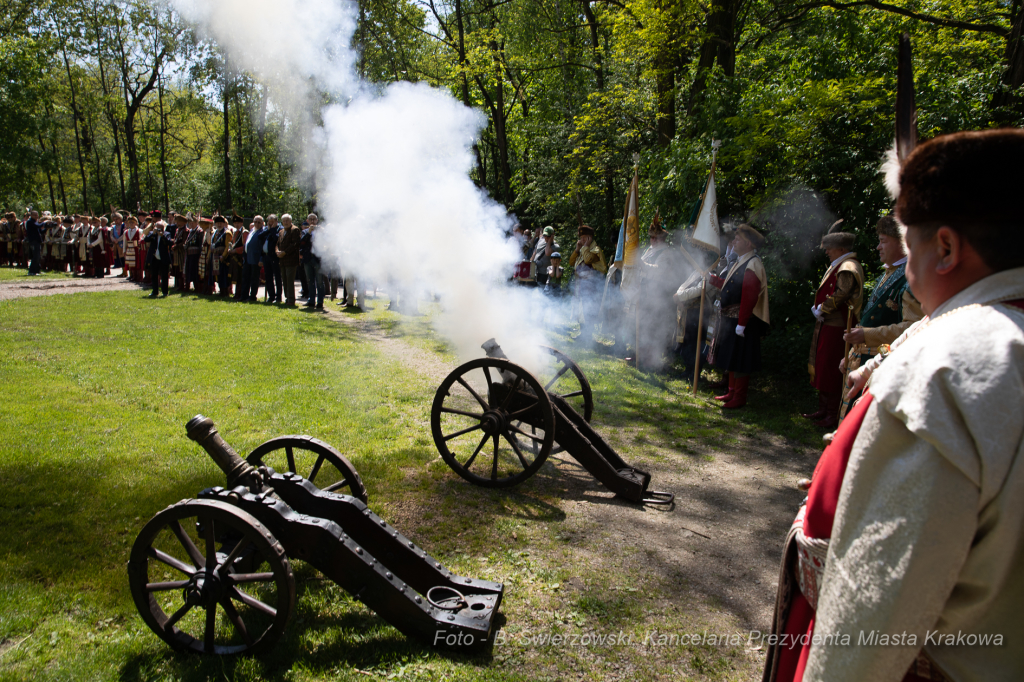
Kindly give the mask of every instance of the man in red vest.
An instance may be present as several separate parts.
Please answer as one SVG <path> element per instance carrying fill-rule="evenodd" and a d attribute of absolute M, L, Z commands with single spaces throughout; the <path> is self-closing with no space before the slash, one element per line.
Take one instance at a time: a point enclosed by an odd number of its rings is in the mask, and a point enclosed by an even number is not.
<path fill-rule="evenodd" d="M 918 682 L 922 680 L 1024 680 L 1024 478 L 1024 217 L 1019 204 L 1024 177 L 1024 129 L 1005 129 L 944 135 L 918 147 L 903 163 L 896 213 L 905 230 L 909 254 L 907 277 L 927 316 L 902 334 L 880 365 L 876 362 L 863 398 L 851 410 L 820 459 L 785 549 L 771 647 L 764 680 L 850 682 Z"/>
<path fill-rule="evenodd" d="M 818 411 L 802 414 L 820 427 L 831 430 L 837 426 L 842 397 L 842 373 L 838 370 L 845 351 L 844 335 L 849 319 L 855 325 L 859 319 L 863 298 L 864 271 L 854 252 L 855 234 L 836 230 L 843 221 L 837 221 L 822 238 L 821 247 L 830 261 L 830 265 L 819 285 L 811 311 L 816 320 L 810 351 L 808 367 L 811 383 L 819 392 Z"/>

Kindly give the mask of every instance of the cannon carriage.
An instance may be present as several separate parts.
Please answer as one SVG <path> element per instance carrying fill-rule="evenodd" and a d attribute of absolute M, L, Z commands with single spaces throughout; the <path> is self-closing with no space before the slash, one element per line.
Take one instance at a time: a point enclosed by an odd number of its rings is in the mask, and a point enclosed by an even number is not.
<path fill-rule="evenodd" d="M 221 439 L 212 421 L 199 414 L 186 425 L 187 436 L 201 445 L 227 476 L 227 485 L 204 489 L 196 499 L 181 500 L 156 514 L 143 528 L 133 546 L 127 568 L 134 602 L 147 625 L 173 648 L 199 653 L 234 654 L 265 652 L 281 636 L 295 604 L 296 590 L 291 561 L 304 560 L 368 606 L 403 633 L 431 644 L 458 649 L 477 648 L 490 640 L 503 594 L 502 584 L 456 575 L 366 507 L 367 493 L 352 463 L 324 442 L 304 436 L 285 436 L 265 442 L 244 460 Z M 282 468 L 277 472 L 268 461 Z"/>
<path fill-rule="evenodd" d="M 482 346 L 488 356 L 464 363 L 449 374 L 436 390 L 431 412 L 432 435 L 440 455 L 451 469 L 470 482 L 485 487 L 511 487 L 536 474 L 551 453 L 565 451 L 618 497 L 637 503 L 671 505 L 674 500 L 674 494 L 650 490 L 651 474 L 626 463 L 589 423 L 593 410 L 593 391 L 581 369 L 562 352 L 543 346 L 541 352 L 552 359 L 539 378 L 524 367 L 510 361 L 492 338 Z"/>

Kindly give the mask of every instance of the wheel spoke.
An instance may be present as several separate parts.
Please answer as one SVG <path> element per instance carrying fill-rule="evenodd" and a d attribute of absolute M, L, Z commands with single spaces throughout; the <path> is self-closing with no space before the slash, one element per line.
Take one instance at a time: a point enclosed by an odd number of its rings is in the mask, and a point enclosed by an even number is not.
<path fill-rule="evenodd" d="M 477 447 L 471 456 L 466 462 L 463 466 L 464 469 L 468 470 L 470 466 L 484 446 L 489 437 L 488 434 L 485 433 Z"/>
<path fill-rule="evenodd" d="M 536 409 L 539 403 L 539 401 L 527 407 L 519 410 L 513 413 L 508 414 L 508 419 L 513 420 L 518 418 Z"/>
<path fill-rule="evenodd" d="M 214 649 L 214 641 L 216 625 L 216 601 L 206 606 L 206 619 L 204 635 L 204 653 L 212 653 Z"/>
<path fill-rule="evenodd" d="M 462 410 L 451 408 L 445 407 L 441 407 L 439 411 L 446 413 L 456 414 L 477 419 L 482 419 L 483 415 Z"/>
<path fill-rule="evenodd" d="M 510 437 L 507 433 L 502 434 L 505 439 L 511 446 L 515 452 L 519 459 L 522 465 L 524 470 L 530 466 L 526 460 L 514 438 Z"/>
<path fill-rule="evenodd" d="M 237 543 L 225 560 L 218 565 L 215 570 L 220 574 L 221 570 L 225 567 L 230 568 L 243 550 L 251 544 L 246 542 L 246 538 L 243 536 Z"/>
<path fill-rule="evenodd" d="M 150 592 L 168 591 L 182 588 L 188 585 L 189 581 L 171 581 L 167 582 L 147 583 L 146 590 Z"/>
<path fill-rule="evenodd" d="M 194 567 L 184 563 L 160 550 L 152 547 L 147 550 L 147 555 L 191 577 L 198 570 Z"/>
<path fill-rule="evenodd" d="M 497 480 L 498 460 L 499 439 L 497 434 L 493 435 L 494 443 L 494 452 L 492 468 L 491 475 L 491 480 Z"/>
<path fill-rule="evenodd" d="M 328 492 L 333 492 L 339 489 L 350 485 L 347 480 L 341 480 L 330 485 L 322 489 L 323 491 Z"/>
<path fill-rule="evenodd" d="M 446 442 L 454 438 L 465 434 L 481 428 L 481 424 L 479 423 L 468 428 L 455 432 L 444 437 L 444 441 Z"/>
<path fill-rule="evenodd" d="M 562 367 L 549 382 L 544 386 L 545 392 L 560 378 L 569 370 L 569 365 L 563 363 Z"/>
<path fill-rule="evenodd" d="M 488 403 L 484 401 L 476 391 L 460 376 L 455 380 L 459 383 L 474 397 L 484 410 L 490 409 Z"/>
<path fill-rule="evenodd" d="M 233 624 L 235 628 L 239 633 L 247 646 L 252 646 L 253 642 L 245 626 L 244 622 L 236 609 L 229 599 L 224 599 L 219 602 L 229 619 Z"/>
<path fill-rule="evenodd" d="M 487 365 L 483 365 L 483 369 L 488 387 L 488 396 L 490 396 L 493 385 L 493 381 L 489 369 L 490 369 Z"/>
<path fill-rule="evenodd" d="M 192 609 L 193 604 L 187 602 L 173 614 L 170 617 L 165 624 L 164 628 L 166 632 L 170 632 L 174 625 Z"/>
<path fill-rule="evenodd" d="M 286 453 L 287 461 L 290 472 L 297 473 L 297 469 L 296 465 L 292 446 L 289 445 L 285 447 Z"/>
<path fill-rule="evenodd" d="M 325 456 L 321 454 L 318 458 L 307 480 L 314 482 L 315 478 L 319 471 L 325 459 Z"/>
<path fill-rule="evenodd" d="M 212 518 L 207 517 L 204 528 L 204 532 L 206 547 L 206 566 L 210 571 L 215 570 L 217 565 L 216 550 L 216 544 L 214 528 L 214 522 Z"/>
<path fill-rule="evenodd" d="M 233 598 L 238 600 L 253 608 L 254 608 L 272 617 L 276 617 L 277 613 L 276 609 L 268 605 L 249 595 L 236 587 L 233 587 L 231 593 Z"/>
<path fill-rule="evenodd" d="M 512 386 L 502 402 L 500 409 L 504 409 L 507 405 L 511 397 L 516 391 L 518 387 L 522 381 L 522 376 L 517 375 L 515 380 L 512 385 Z"/>
<path fill-rule="evenodd" d="M 268 582 L 275 579 L 275 574 L 271 572 L 263 572 L 259 573 L 232 574 L 229 576 L 234 584 L 240 584 L 258 582 Z"/>
<path fill-rule="evenodd" d="M 193 541 L 184 531 L 179 522 L 176 520 L 167 525 L 179 541 L 195 565 L 199 567 L 205 567 L 205 561 L 201 553 Z"/>
<path fill-rule="evenodd" d="M 532 434 L 526 432 L 512 424 L 509 424 L 509 428 L 513 430 L 517 433 L 530 439 L 536 442 L 544 442 L 545 439 Z"/>
<path fill-rule="evenodd" d="M 584 395 L 584 392 L 581 390 L 577 391 L 558 396 L 564 399 L 570 398 Z"/>

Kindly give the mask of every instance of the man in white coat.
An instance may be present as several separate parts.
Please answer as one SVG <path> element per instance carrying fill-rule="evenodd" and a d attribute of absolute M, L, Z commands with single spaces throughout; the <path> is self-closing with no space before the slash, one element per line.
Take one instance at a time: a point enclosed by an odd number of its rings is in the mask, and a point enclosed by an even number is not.
<path fill-rule="evenodd" d="M 839 492 L 813 627 L 814 637 L 801 678 L 833 682 L 924 680 L 1024 680 L 1024 409 L 1024 213 L 1020 199 L 1024 181 L 1024 129 L 1002 129 L 942 136 L 918 147 L 901 167 L 897 217 L 905 227 L 909 255 L 907 277 L 927 317 L 905 334 L 900 343 L 872 374 L 865 396 L 867 407 L 852 444 Z"/>

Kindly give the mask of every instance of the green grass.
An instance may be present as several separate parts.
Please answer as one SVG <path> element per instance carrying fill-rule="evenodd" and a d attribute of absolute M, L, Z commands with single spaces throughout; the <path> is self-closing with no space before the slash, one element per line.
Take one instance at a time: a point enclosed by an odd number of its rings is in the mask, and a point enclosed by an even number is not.
<path fill-rule="evenodd" d="M 5 483 L 0 515 L 0 679 L 256 680 L 368 679 L 366 675 L 420 679 L 515 680 L 622 677 L 653 680 L 671 672 L 674 679 L 746 679 L 753 669 L 741 650 L 690 646 L 648 654 L 634 644 L 606 648 L 522 646 L 515 640 L 529 631 L 572 634 L 621 630 L 639 642 L 650 628 L 676 632 L 731 626 L 727 616 L 696 616 L 707 605 L 690 603 L 680 587 L 639 572 L 629 560 L 592 570 L 573 565 L 574 537 L 560 506 L 565 483 L 546 469 L 518 489 L 495 491 L 468 486 L 439 461 L 429 433 L 429 410 L 435 384 L 363 340 L 359 328 L 307 312 L 181 296 L 151 301 L 135 291 L 32 298 L 0 303 L 0 475 Z M 352 459 L 369 491 L 371 508 L 460 574 L 503 581 L 507 591 L 502 610 L 511 644 L 472 656 L 442 652 L 406 638 L 354 599 L 298 562 L 298 607 L 281 642 L 266 657 L 221 659 L 175 654 L 143 625 L 129 596 L 125 566 L 131 545 L 143 524 L 163 507 L 224 481 L 222 472 L 184 433 L 184 423 L 198 412 L 213 418 L 227 442 L 242 455 L 272 436 L 305 433 L 329 442 Z M 801 388 L 768 381 L 755 384 L 751 409 L 725 415 L 703 394 L 694 401 L 679 378 L 639 373 L 601 351 L 576 352 L 571 341 L 555 336 L 553 342 L 577 354 L 595 389 L 597 420 L 627 461 L 657 458 L 662 448 L 672 448 L 700 464 L 702 456 L 688 444 L 729 445 L 738 434 L 758 438 L 767 430 L 814 442 L 821 436 L 791 415 Z M 429 328 L 429 317 L 401 318 L 378 302 L 364 320 L 449 360 L 451 353 Z M 668 609 L 665 595 L 680 595 Z"/>
<path fill-rule="evenodd" d="M 55 272 L 45 271 L 35 277 L 30 277 L 27 272 L 26 268 L 6 266 L 8 265 L 0 266 L 0 282 L 4 282 L 13 280 L 38 281 L 46 279 L 58 279 L 69 278 L 73 276 L 71 272 Z"/>

